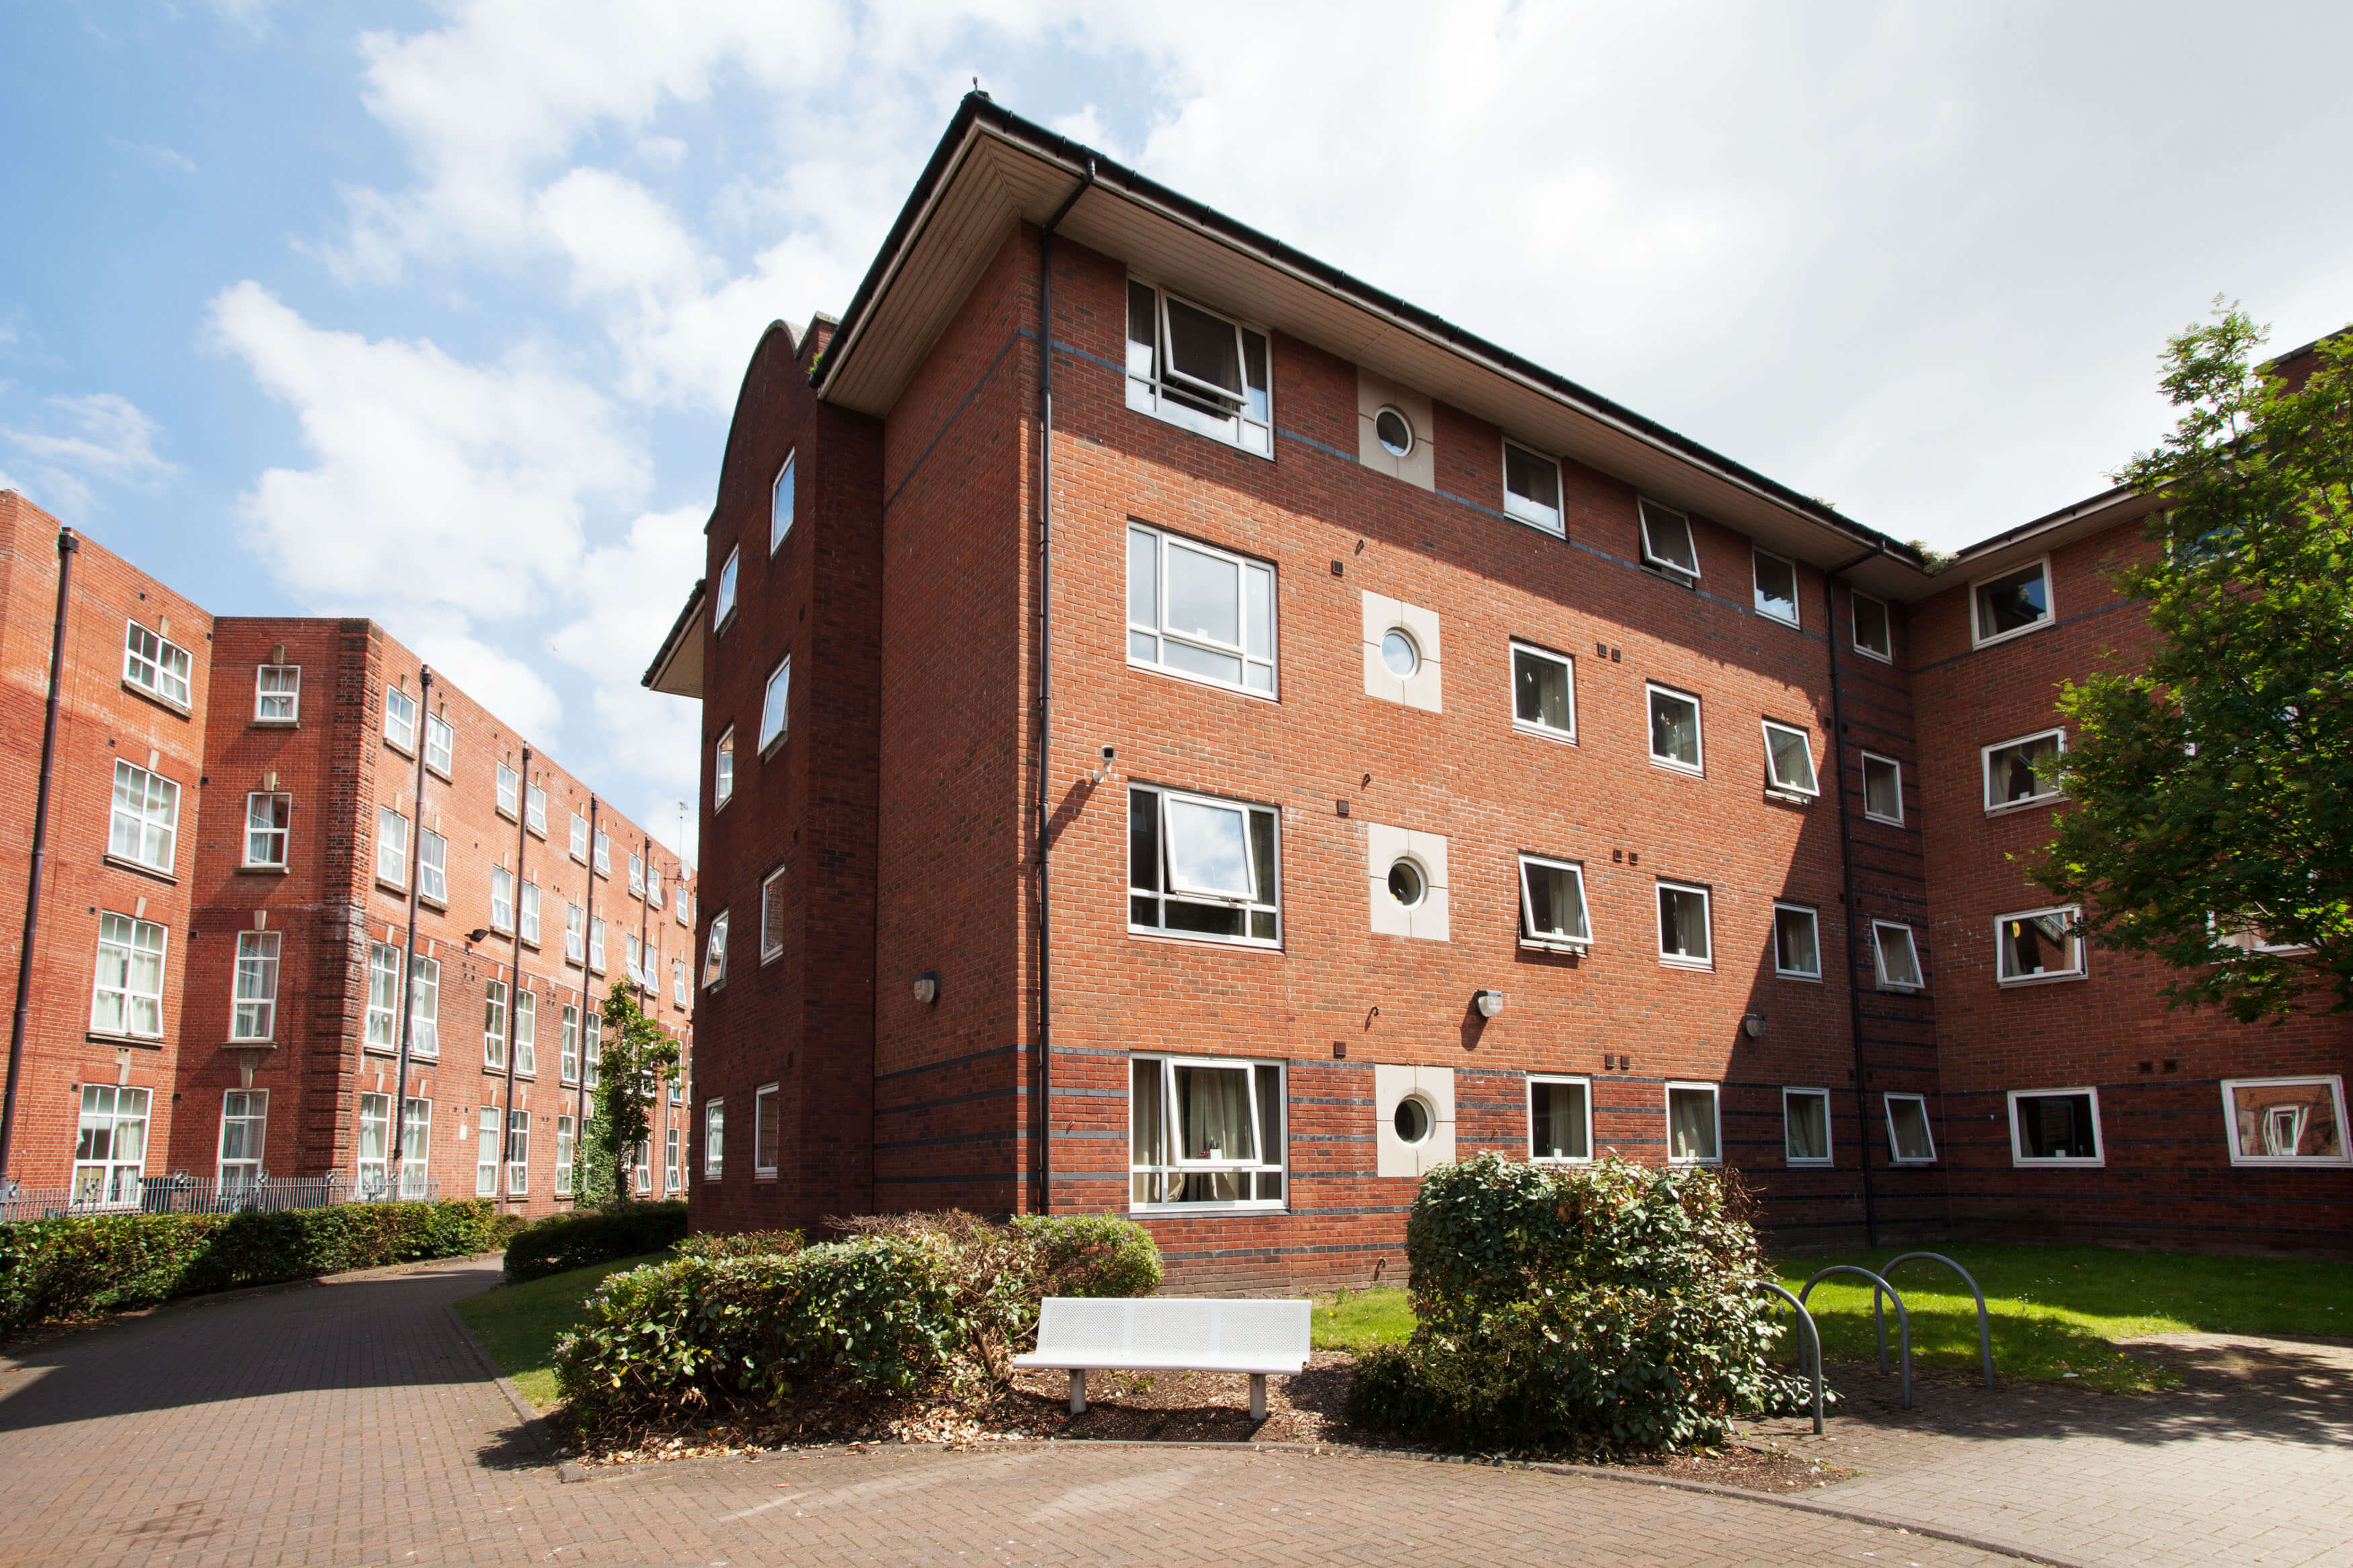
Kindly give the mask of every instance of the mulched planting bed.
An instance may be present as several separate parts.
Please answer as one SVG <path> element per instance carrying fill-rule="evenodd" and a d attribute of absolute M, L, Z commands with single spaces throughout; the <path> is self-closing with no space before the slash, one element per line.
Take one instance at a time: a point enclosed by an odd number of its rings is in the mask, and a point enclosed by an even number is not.
<path fill-rule="evenodd" d="M 1184 1372 L 1095 1372 L 1088 1379 L 1088 1411 L 1074 1417 L 1068 1409 L 1068 1374 L 1059 1372 L 1017 1372 L 1009 1386 L 979 1402 L 914 1396 L 892 1403 L 801 1404 L 779 1417 L 713 1420 L 669 1427 L 583 1455 L 589 1463 L 629 1464 L 838 1443 L 931 1442 L 959 1448 L 1051 1439 L 1159 1442 L 1299 1443 L 1336 1450 L 1418 1451 L 1409 1438 L 1349 1426 L 1344 1414 L 1356 1357 L 1345 1352 L 1316 1352 L 1303 1374 L 1268 1380 L 1266 1420 L 1251 1421 L 1246 1376 Z M 1709 1451 L 1600 1461 L 1635 1473 L 1776 1493 L 1810 1489 L 1843 1479 L 1855 1472 L 1788 1453 L 1768 1441 L 1750 1439 Z M 1577 1456 L 1528 1454 L 1476 1458 L 1522 1459 L 1573 1458 Z"/>

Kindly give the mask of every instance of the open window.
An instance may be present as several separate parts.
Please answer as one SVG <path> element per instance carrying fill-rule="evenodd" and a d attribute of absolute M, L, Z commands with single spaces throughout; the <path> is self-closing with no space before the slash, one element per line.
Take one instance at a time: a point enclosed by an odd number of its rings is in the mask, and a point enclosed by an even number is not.
<path fill-rule="evenodd" d="M 1139 785 L 1130 787 L 1130 849 L 1129 927 L 1133 931 L 1269 945 L 1280 941 L 1279 814 L 1270 807 Z"/>
<path fill-rule="evenodd" d="M 175 708 L 185 710 L 190 706 L 192 658 L 189 651 L 135 622 L 126 622 L 123 683 L 153 696 Z"/>
<path fill-rule="evenodd" d="M 1986 811 L 1989 814 L 2041 804 L 2057 798 L 2061 791 L 2050 775 L 2064 748 L 2064 730 L 2055 729 L 1985 747 L 1981 752 Z"/>
<path fill-rule="evenodd" d="M 1503 464 L 1504 483 L 1504 510 L 1507 515 L 1557 536 L 1565 536 L 1560 469 L 1556 460 L 1507 439 L 1503 444 Z"/>
<path fill-rule="evenodd" d="M 788 536 L 794 522 L 796 498 L 796 455 L 788 453 L 778 469 L 772 486 L 770 547 L 772 555 Z"/>
<path fill-rule="evenodd" d="M 1777 974 L 1784 978 L 1819 981 L 1821 977 L 1818 912 L 1813 908 L 1778 901 L 1774 907 L 1774 961 Z"/>
<path fill-rule="evenodd" d="M 1513 720 L 1515 729 L 1556 739 L 1576 739 L 1576 711 L 1573 659 L 1528 644 L 1514 641 L 1510 645 L 1513 688 Z"/>
<path fill-rule="evenodd" d="M 1876 984 L 1880 990 L 1914 993 L 1925 988 L 1913 928 L 1902 923 L 1873 921 L 1873 931 Z"/>
<path fill-rule="evenodd" d="M 1898 1164 L 1930 1163 L 1936 1159 L 1925 1095 L 1891 1093 L 1883 1096 L 1892 1161 Z"/>
<path fill-rule="evenodd" d="M 2348 1163 L 2342 1079 L 2336 1074 L 2305 1077 L 2223 1080 L 2221 1088 L 2232 1165 L 2341 1165 Z"/>
<path fill-rule="evenodd" d="M 1644 498 L 1639 501 L 1642 564 L 1690 587 L 1701 575 L 1693 532 L 1687 515 Z"/>
<path fill-rule="evenodd" d="M 727 973 L 728 910 L 722 910 L 713 919 L 709 931 L 702 975 L 702 985 L 705 990 L 715 990 L 723 985 Z"/>
<path fill-rule="evenodd" d="M 2038 1091 L 2009 1091 L 2009 1100 L 2012 1131 L 2014 1164 L 2105 1164 L 2105 1152 L 2101 1142 L 2096 1087 Z"/>
<path fill-rule="evenodd" d="M 1832 1164 L 1830 1106 L 1830 1094 L 1827 1089 L 1785 1088 L 1782 1092 L 1785 1125 L 1785 1163 L 1791 1167 L 1827 1166 Z"/>
<path fill-rule="evenodd" d="M 1865 752 L 1861 756 L 1863 814 L 1868 819 L 1899 826 L 1905 823 L 1900 763 L 1894 760 Z"/>
<path fill-rule="evenodd" d="M 1819 784 L 1811 753 L 1810 735 L 1803 730 L 1767 719 L 1762 721 L 1768 789 L 1776 793 L 1812 799 L 1819 795 Z"/>
<path fill-rule="evenodd" d="M 1268 342 L 1264 333 L 1148 283 L 1131 279 L 1128 287 L 1126 359 L 1128 406 L 1269 458 L 1273 455 Z"/>
<path fill-rule="evenodd" d="M 1131 1058 L 1131 1201 L 1138 1209 L 1168 1205 L 1279 1208 L 1285 1200 L 1284 1072 L 1281 1064 L 1232 1059 L 1140 1056 Z"/>
<path fill-rule="evenodd" d="M 1800 625 L 1797 568 L 1794 563 L 1759 549 L 1754 551 L 1754 606 L 1758 614 L 1794 626 Z"/>
<path fill-rule="evenodd" d="M 2053 615 L 2047 557 L 2027 566 L 1975 582 L 1971 588 L 1973 645 L 1981 647 L 2023 634 L 2051 623 Z"/>
<path fill-rule="evenodd" d="M 1520 940 L 1524 945 L 1570 952 L 1585 952 L 1591 941 L 1581 865 L 1524 853 L 1519 856 L 1521 903 Z"/>
<path fill-rule="evenodd" d="M 2006 986 L 2085 978 L 2084 947 L 2079 929 L 2080 907 L 2066 906 L 1999 916 L 1995 922 L 1999 983 Z"/>
<path fill-rule="evenodd" d="M 1856 591 L 1852 595 L 1852 642 L 1855 651 L 1883 662 L 1892 663 L 1892 626 L 1889 609 L 1883 602 Z"/>
<path fill-rule="evenodd" d="M 1590 1082 L 1586 1078 L 1532 1074 L 1528 1077 L 1529 1157 L 1539 1163 L 1588 1161 L 1592 1154 Z"/>
<path fill-rule="evenodd" d="M 1694 773 L 1704 773 L 1701 703 L 1696 696 L 1651 683 L 1647 686 L 1651 733 L 1650 758 L 1656 764 Z"/>
<path fill-rule="evenodd" d="M 740 547 L 731 550 L 719 575 L 717 589 L 712 597 L 713 627 L 715 632 L 723 632 L 733 618 L 736 612 L 740 563 Z"/>
<path fill-rule="evenodd" d="M 1137 523 L 1128 527 L 1128 659 L 1132 663 L 1222 686 L 1270 695 L 1276 691 L 1274 570 L 1273 566 Z"/>
<path fill-rule="evenodd" d="M 762 756 L 782 742 L 786 732 L 788 719 L 788 700 L 791 673 L 791 659 L 788 655 L 772 671 L 766 681 L 763 703 L 759 747 Z"/>

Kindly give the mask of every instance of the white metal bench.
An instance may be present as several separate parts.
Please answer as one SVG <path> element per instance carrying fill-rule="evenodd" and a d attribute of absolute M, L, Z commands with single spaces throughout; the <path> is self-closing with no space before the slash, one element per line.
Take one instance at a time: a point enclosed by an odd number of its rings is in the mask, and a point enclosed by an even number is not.
<path fill-rule="evenodd" d="M 1251 1417 L 1265 1418 L 1265 1378 L 1303 1371 L 1310 1350 L 1311 1301 L 1303 1300 L 1147 1298 L 1142 1299 L 1047 1298 L 1042 1304 L 1037 1350 L 1014 1358 L 1018 1369 L 1060 1369 L 1069 1371 L 1071 1413 L 1085 1411 L 1088 1370 L 1188 1370 L 1249 1374 Z"/>

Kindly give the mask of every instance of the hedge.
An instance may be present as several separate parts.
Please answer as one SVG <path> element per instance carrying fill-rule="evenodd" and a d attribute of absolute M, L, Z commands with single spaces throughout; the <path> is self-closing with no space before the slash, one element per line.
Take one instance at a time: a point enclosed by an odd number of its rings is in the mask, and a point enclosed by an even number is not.
<path fill-rule="evenodd" d="M 498 1248 L 521 1223 L 481 1200 L 353 1204 L 308 1209 L 227 1215 L 119 1214 L 62 1216 L 0 1225 L 0 1331 L 44 1322 L 87 1319 L 112 1310 L 152 1305 L 175 1297 L 428 1258 L 471 1255 Z"/>
<path fill-rule="evenodd" d="M 508 1283 L 518 1283 L 609 1260 L 670 1248 L 687 1235 L 688 1206 L 681 1201 L 633 1204 L 610 1210 L 592 1210 L 554 1215 L 526 1227 L 508 1242 L 503 1276 Z"/>

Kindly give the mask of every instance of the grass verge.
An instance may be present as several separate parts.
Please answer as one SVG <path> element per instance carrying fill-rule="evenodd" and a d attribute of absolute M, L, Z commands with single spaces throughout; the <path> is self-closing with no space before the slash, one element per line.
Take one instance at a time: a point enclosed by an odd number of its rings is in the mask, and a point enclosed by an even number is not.
<path fill-rule="evenodd" d="M 1310 1339 L 1314 1348 L 1361 1352 L 1378 1344 L 1400 1342 L 1410 1334 L 1417 1322 L 1406 1291 L 1397 1288 L 1377 1288 L 1315 1297 Z"/>
<path fill-rule="evenodd" d="M 501 1287 L 458 1302 L 456 1308 L 502 1370 L 538 1409 L 545 1410 L 559 1401 L 552 1356 L 556 1340 L 581 1321 L 583 1301 L 607 1275 L 669 1258 L 669 1252 L 654 1252 L 596 1264 L 517 1285 Z"/>

